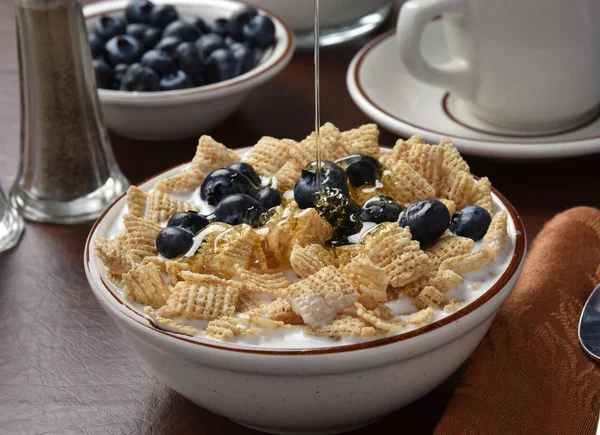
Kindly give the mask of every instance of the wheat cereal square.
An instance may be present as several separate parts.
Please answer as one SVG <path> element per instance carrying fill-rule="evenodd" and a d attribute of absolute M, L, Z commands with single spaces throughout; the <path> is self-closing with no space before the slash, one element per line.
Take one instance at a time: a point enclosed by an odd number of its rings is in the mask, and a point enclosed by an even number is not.
<path fill-rule="evenodd" d="M 141 264 L 144 265 L 150 263 L 155 264 L 159 269 L 161 273 L 167 273 L 167 269 L 166 266 L 167 260 L 164 258 L 157 256 L 148 256 L 143 259 Z"/>
<path fill-rule="evenodd" d="M 446 312 L 452 312 L 457 310 L 463 303 L 462 301 L 458 300 L 458 298 L 454 298 L 448 302 L 442 309 Z"/>
<path fill-rule="evenodd" d="M 460 210 L 470 203 L 475 182 L 473 177 L 470 173 L 456 169 L 445 177 L 441 190 L 441 198 L 452 200 L 455 204 L 456 210 Z"/>
<path fill-rule="evenodd" d="M 272 176 L 283 167 L 290 156 L 290 149 L 297 143 L 289 139 L 278 139 L 271 137 L 265 136 L 258 141 L 245 157 L 244 161 L 252 166 L 258 175 L 268 177 Z"/>
<path fill-rule="evenodd" d="M 307 327 L 304 332 L 308 335 L 327 337 L 338 340 L 344 337 L 358 337 L 367 338 L 375 336 L 377 334 L 377 330 L 359 318 L 348 315 L 341 315 L 328 324 L 312 327 Z"/>
<path fill-rule="evenodd" d="M 141 260 L 149 256 L 156 256 L 158 252 L 155 243 L 156 239 L 161 227 L 147 220 L 126 213 L 123 218 L 125 229 L 117 238 L 118 247 L 131 255 L 136 259 Z"/>
<path fill-rule="evenodd" d="M 451 270 L 461 275 L 489 266 L 498 256 L 505 244 L 508 236 L 507 229 L 508 214 L 504 211 L 495 214 L 487 231 L 482 240 L 481 246 L 480 250 L 470 253 L 450 258 L 442 262 L 440 266 L 440 270 Z"/>
<path fill-rule="evenodd" d="M 258 296 L 254 293 L 250 292 L 244 287 L 240 292 L 237 302 L 236 307 L 236 313 L 240 313 L 248 315 L 252 314 L 261 315 L 266 313 L 266 306 Z"/>
<path fill-rule="evenodd" d="M 179 274 L 184 279 L 176 284 L 165 305 L 158 310 L 159 315 L 169 318 L 178 317 L 188 320 L 213 320 L 225 316 L 230 316 L 234 314 L 242 284 L 232 281 L 225 280 L 215 276 L 184 271 Z"/>
<path fill-rule="evenodd" d="M 449 138 L 445 137 L 440 141 L 439 146 L 444 149 L 444 172 L 449 173 L 458 170 L 465 172 L 470 173 L 470 167 L 462 157 L 456 147 Z"/>
<path fill-rule="evenodd" d="M 427 307 L 419 311 L 408 316 L 407 317 L 406 322 L 412 325 L 418 326 L 422 325 L 430 321 L 434 317 L 434 312 L 432 307 Z"/>
<path fill-rule="evenodd" d="M 351 149 L 354 153 L 358 153 L 368 155 L 377 159 L 381 156 L 379 141 L 380 132 L 376 124 L 365 124 L 356 129 L 354 129 L 342 132 L 342 141 L 345 145 L 346 149 Z"/>
<path fill-rule="evenodd" d="M 239 278 L 247 291 L 254 293 L 263 293 L 276 296 L 281 294 L 291 283 L 287 278 L 285 272 L 277 271 L 268 271 L 263 273 L 250 271 L 239 267 Z"/>
<path fill-rule="evenodd" d="M 358 300 L 361 304 L 369 309 L 373 309 L 379 304 L 387 300 L 387 288 L 390 281 L 383 269 L 377 266 L 370 260 L 366 257 L 359 257 L 349 263 L 340 267 L 340 271 L 353 285 L 360 295 Z"/>
<path fill-rule="evenodd" d="M 290 263 L 292 268 L 300 277 L 305 278 L 317 272 L 327 266 L 335 264 L 335 256 L 332 251 L 319 244 L 311 244 L 304 247 L 298 244 L 293 246 L 290 256 Z"/>
<path fill-rule="evenodd" d="M 186 271 L 191 271 L 191 267 L 187 262 L 168 260 L 165 264 L 165 270 L 169 277 L 172 285 L 176 284 L 183 279 L 181 276 L 181 272 Z"/>
<path fill-rule="evenodd" d="M 199 169 L 194 167 L 190 167 L 182 172 L 160 180 L 153 187 L 160 192 L 178 194 L 190 193 L 201 186 L 206 175 Z"/>
<path fill-rule="evenodd" d="M 378 330 L 388 332 L 403 328 L 404 323 L 390 308 L 383 304 L 378 305 L 372 309 L 368 309 L 358 302 L 356 304 L 357 312 L 357 316 L 361 318 L 366 322 Z"/>
<path fill-rule="evenodd" d="M 190 169 L 197 170 L 204 174 L 208 174 L 216 169 L 225 167 L 237 162 L 240 161 L 239 155 L 234 151 L 228 148 L 224 145 L 218 142 L 211 137 L 204 135 L 199 140 L 195 155 L 190 164 Z"/>
<path fill-rule="evenodd" d="M 401 159 L 394 165 L 392 170 L 388 170 L 384 172 L 384 191 L 389 195 L 393 197 L 402 203 L 407 204 L 423 199 L 434 198 L 436 193 L 434 188 L 416 171 L 408 164 Z"/>
<path fill-rule="evenodd" d="M 296 245 L 303 247 L 313 244 L 323 245 L 326 241 L 330 239 L 333 232 L 331 225 L 319 216 L 318 212 L 314 208 L 310 208 L 302 210 L 297 210 L 297 205 L 290 205 L 279 214 L 275 216 L 267 223 L 268 233 L 265 240 L 266 246 L 282 267 L 287 267 L 290 263 L 290 259 L 292 251 Z"/>
<path fill-rule="evenodd" d="M 474 242 L 472 239 L 465 237 L 450 235 L 444 235 L 432 246 L 426 249 L 425 251 L 429 258 L 430 262 L 432 268 L 437 269 L 444 260 L 471 252 L 474 247 Z"/>
<path fill-rule="evenodd" d="M 305 279 L 288 287 L 286 295 L 294 311 L 302 317 L 304 323 L 313 326 L 324 324 L 344 309 L 353 305 L 358 299 L 359 295 L 349 281 L 333 266 L 328 266 Z"/>
<path fill-rule="evenodd" d="M 280 169 L 275 173 L 274 178 L 277 188 L 281 191 L 285 191 L 293 189 L 296 182 L 301 173 L 304 166 L 295 160 L 290 158 L 290 159 L 286 161 Z"/>
<path fill-rule="evenodd" d="M 176 332 L 184 335 L 193 336 L 200 334 L 198 330 L 192 326 L 184 324 L 180 322 L 160 316 L 152 307 L 146 306 L 144 310 L 147 316 L 151 318 L 154 323 L 160 328 L 172 332 Z"/>
<path fill-rule="evenodd" d="M 491 183 L 487 177 L 483 177 L 475 182 L 474 186 L 471 193 L 470 203 L 481 207 L 487 210 L 491 215 L 493 212 L 493 203 L 491 193 Z"/>
<path fill-rule="evenodd" d="M 412 240 L 409 228 L 401 228 L 395 223 L 384 224 L 380 231 L 375 234 L 368 241 L 368 257 L 374 264 L 382 268 L 390 280 L 390 284 L 395 287 L 402 287 L 417 279 L 428 272 L 430 267 L 428 255 L 420 250 L 420 246 L 418 242 Z"/>
<path fill-rule="evenodd" d="M 110 273 L 114 276 L 120 276 L 128 272 L 132 269 L 136 267 L 135 261 L 133 259 L 128 253 L 116 247 L 111 240 L 101 237 L 97 237 L 95 240 L 95 250 L 96 254 L 101 260 Z"/>
<path fill-rule="evenodd" d="M 423 309 L 429 307 L 440 306 L 444 302 L 445 298 L 442 292 L 432 286 L 427 286 L 422 289 L 418 296 L 413 300 L 414 304 L 419 308 Z"/>
<path fill-rule="evenodd" d="M 122 275 L 124 285 L 123 290 L 125 299 L 134 301 L 144 305 L 148 305 L 155 309 L 164 306 L 170 296 L 171 292 L 162 277 L 159 269 L 155 264 L 149 263 L 140 266 Z"/>
<path fill-rule="evenodd" d="M 242 224 L 231 227 L 216 236 L 212 244 L 206 244 L 202 249 L 208 252 L 204 252 L 204 262 L 203 266 L 206 271 L 212 274 L 229 279 L 235 276 L 239 267 L 249 270 L 256 260 L 255 255 L 257 252 L 257 245 L 261 242 L 261 238 L 252 227 L 246 224 Z"/>
<path fill-rule="evenodd" d="M 292 306 L 286 298 L 279 297 L 267 306 L 267 316 L 268 318 L 276 321 L 280 321 L 286 324 L 301 325 L 304 323 L 302 317 L 298 314 L 293 311 Z"/>
<path fill-rule="evenodd" d="M 155 190 L 150 195 L 149 200 L 147 217 L 151 222 L 158 223 L 165 222 L 176 213 L 187 211 L 199 211 L 195 204 L 177 199 L 163 192 Z"/>
<path fill-rule="evenodd" d="M 443 293 L 453 289 L 457 287 L 463 280 L 462 276 L 451 270 L 438 270 L 432 277 L 427 284 L 435 288 L 439 291 Z"/>
<path fill-rule="evenodd" d="M 250 326 L 250 322 L 246 319 L 229 316 L 224 316 L 211 320 L 208 324 L 205 333 L 206 336 L 218 339 L 218 340 L 225 341 L 232 339 L 236 336 L 246 335 L 255 335 L 259 332 Z"/>
<path fill-rule="evenodd" d="M 148 194 L 136 186 L 131 185 L 127 191 L 126 195 L 127 209 L 128 213 L 134 216 L 139 217 L 144 217 L 148 199 Z"/>

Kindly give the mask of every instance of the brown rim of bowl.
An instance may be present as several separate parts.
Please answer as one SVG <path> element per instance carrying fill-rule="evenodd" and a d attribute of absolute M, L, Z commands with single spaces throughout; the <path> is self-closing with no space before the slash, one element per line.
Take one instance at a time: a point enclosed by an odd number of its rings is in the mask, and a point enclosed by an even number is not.
<path fill-rule="evenodd" d="M 367 55 L 377 46 L 386 40 L 395 36 L 397 30 L 393 29 L 384 33 L 370 42 L 362 48 L 354 69 L 354 81 L 361 96 L 372 106 L 382 113 L 395 120 L 419 130 L 424 130 L 442 136 L 447 136 L 448 133 L 441 132 L 427 128 L 421 125 L 417 125 L 402 119 L 383 108 L 372 99 L 365 91 L 359 76 L 361 67 Z M 568 141 L 564 139 L 560 140 L 542 141 L 533 140 L 525 142 L 505 141 L 468 137 L 456 135 L 452 135 L 453 138 L 486 143 L 496 143 L 517 146 L 521 144 L 531 145 L 535 145 L 539 144 L 543 145 L 560 144 Z M 454 117 L 447 115 L 451 119 L 469 130 L 497 136 L 501 136 L 509 138 L 521 138 L 526 140 L 532 138 L 532 136 L 523 136 L 503 135 L 482 131 L 455 120 Z M 600 136 L 592 136 L 575 140 L 568 140 L 569 143 L 585 142 L 591 140 L 599 139 Z M 541 137 L 552 137 L 585 127 L 588 123 L 584 123 L 583 125 L 571 130 L 549 134 Z M 594 120 L 599 119 L 596 116 Z"/>
<path fill-rule="evenodd" d="M 159 98 L 161 99 L 178 96 L 188 96 L 201 94 L 226 88 L 243 83 L 247 82 L 277 67 L 281 62 L 289 56 L 290 52 L 294 50 L 294 45 L 295 37 L 290 27 L 276 14 L 268 10 L 246 1 L 242 0 L 230 0 L 230 1 L 254 8 L 260 12 L 276 20 L 284 29 L 287 36 L 287 46 L 280 57 L 269 67 L 261 71 L 257 71 L 259 65 L 246 73 L 234 78 L 215 84 L 200 86 L 183 90 L 148 92 L 139 92 L 135 94 L 136 98 L 154 99 Z M 132 92 L 101 89 L 97 90 L 107 96 L 125 99 Z M 104 15 L 123 11 L 123 8 L 114 8 L 102 12 L 98 12 L 91 15 L 84 16 L 84 20 L 87 21 Z M 276 41 L 275 47 L 281 41 Z"/>
<path fill-rule="evenodd" d="M 518 270 L 524 256 L 526 245 L 526 236 L 525 229 L 519 215 L 512 205 L 502 194 L 492 187 L 492 191 L 506 208 L 515 226 L 516 234 L 515 247 L 513 256 L 507 268 L 493 286 L 465 307 L 437 321 L 404 333 L 354 344 L 317 348 L 283 350 L 274 348 L 261 348 L 261 349 L 229 347 L 193 340 L 182 334 L 166 331 L 151 325 L 149 321 L 141 314 L 123 302 L 113 291 L 99 273 L 100 281 L 106 290 L 120 306 L 127 308 L 127 310 L 118 310 L 131 320 L 157 333 L 198 346 L 221 350 L 262 355 L 293 356 L 332 354 L 369 349 L 399 342 L 424 334 L 456 321 L 480 307 L 493 298 L 512 278 Z M 105 216 L 127 193 L 123 193 L 114 201 L 107 208 L 92 226 L 85 245 L 84 267 L 89 277 L 91 275 L 89 264 L 91 260 L 90 243 L 98 226 Z M 167 169 L 143 181 L 137 185 L 146 183 L 169 171 L 187 165 L 190 161 Z"/>

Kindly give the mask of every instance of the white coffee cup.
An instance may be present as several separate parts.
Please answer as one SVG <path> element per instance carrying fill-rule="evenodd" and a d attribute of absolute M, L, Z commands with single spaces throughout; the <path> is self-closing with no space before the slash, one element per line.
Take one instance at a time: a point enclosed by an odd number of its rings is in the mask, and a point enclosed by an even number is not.
<path fill-rule="evenodd" d="M 449 90 L 452 96 L 462 99 L 465 107 L 482 120 L 513 131 L 543 133 L 556 132 L 583 122 L 596 115 L 600 99 L 600 0 L 411 0 L 403 5 L 398 21 L 397 35 L 401 57 L 408 71 L 419 80 Z M 439 66 L 428 63 L 421 54 L 420 42 L 425 26 L 435 17 L 442 15 L 448 47 L 453 59 L 448 63 Z"/>

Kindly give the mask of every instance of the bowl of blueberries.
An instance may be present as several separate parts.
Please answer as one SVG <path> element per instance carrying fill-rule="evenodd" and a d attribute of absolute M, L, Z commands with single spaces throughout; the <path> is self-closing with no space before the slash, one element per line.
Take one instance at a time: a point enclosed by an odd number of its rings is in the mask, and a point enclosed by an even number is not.
<path fill-rule="evenodd" d="M 196 136 L 210 130 L 234 112 L 256 87 L 274 77 L 289 63 L 294 51 L 294 37 L 291 29 L 276 16 L 266 10 L 233 0 L 112 0 L 86 5 L 84 13 L 98 91 L 105 121 L 109 129 L 122 136 L 145 140 L 171 140 Z"/>

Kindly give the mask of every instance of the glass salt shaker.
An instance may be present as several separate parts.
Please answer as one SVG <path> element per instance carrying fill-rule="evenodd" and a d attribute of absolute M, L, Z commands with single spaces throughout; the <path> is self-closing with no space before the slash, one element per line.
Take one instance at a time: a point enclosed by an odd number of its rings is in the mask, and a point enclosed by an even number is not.
<path fill-rule="evenodd" d="M 78 0 L 16 0 L 16 13 L 20 75 L 21 105 L 21 151 L 19 171 L 10 193 L 11 202 L 27 220 L 61 223 L 75 223 L 95 219 L 117 197 L 125 191 L 129 184 L 116 163 L 104 124 L 98 99 L 90 49 L 81 6 Z"/>
<path fill-rule="evenodd" d="M 19 240 L 24 230 L 24 224 L 22 218 L 14 208 L 10 204 L 0 184 L 0 252 L 3 252 L 15 246 Z"/>

